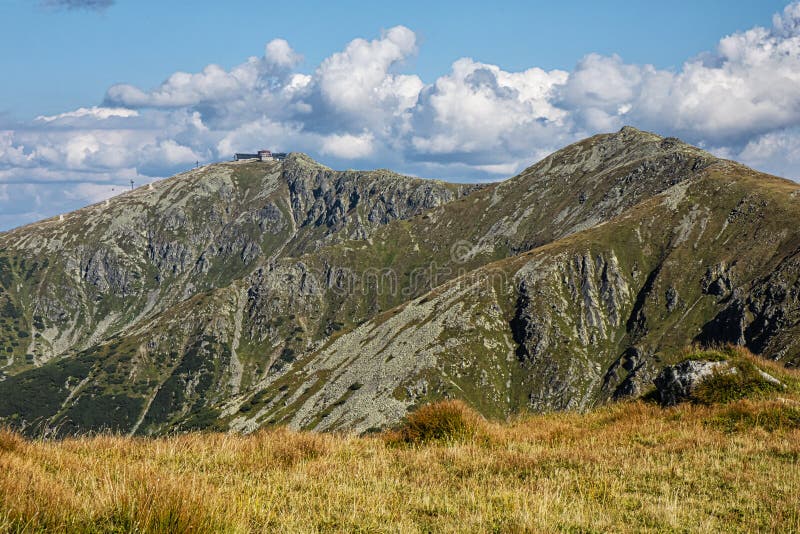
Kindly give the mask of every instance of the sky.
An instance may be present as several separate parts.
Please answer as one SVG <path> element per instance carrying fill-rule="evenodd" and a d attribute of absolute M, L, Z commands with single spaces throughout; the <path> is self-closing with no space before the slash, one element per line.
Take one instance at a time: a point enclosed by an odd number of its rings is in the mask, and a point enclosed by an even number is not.
<path fill-rule="evenodd" d="M 202 164 L 227 160 L 237 151 L 301 151 L 334 168 L 387 168 L 413 175 L 467 182 L 505 179 L 564 145 L 594 134 L 630 125 L 683 140 L 767 172 L 800 180 L 800 2 L 705 0 L 663 2 L 617 1 L 568 2 L 500 1 L 491 4 L 468 1 L 340 2 L 232 2 L 119 0 L 0 0 L 0 231 L 99 201 L 122 191 L 131 180 L 140 185 Z"/>

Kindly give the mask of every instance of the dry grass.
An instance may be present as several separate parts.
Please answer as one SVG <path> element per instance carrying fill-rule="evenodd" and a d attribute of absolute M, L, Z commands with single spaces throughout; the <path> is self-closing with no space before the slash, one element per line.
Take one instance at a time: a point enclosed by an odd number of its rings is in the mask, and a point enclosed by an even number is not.
<path fill-rule="evenodd" d="M 383 437 L 385 442 L 390 445 L 418 445 L 436 442 L 453 444 L 473 440 L 486 434 L 486 427 L 484 419 L 476 412 L 468 407 L 462 400 L 448 400 L 423 406 L 409 414 L 397 429 L 386 432 Z"/>
<path fill-rule="evenodd" d="M 744 401 L 732 405 L 702 406 L 686 405 L 667 410 L 637 402 L 616 405 L 585 414 L 566 413 L 534 416 L 500 425 L 478 420 L 479 431 L 454 440 L 438 439 L 398 446 L 383 436 L 365 438 L 275 430 L 250 435 L 196 434 L 157 439 L 134 439 L 106 436 L 51 442 L 27 441 L 10 432 L 0 432 L 0 531 L 141 532 L 273 531 L 296 532 L 345 531 L 374 532 L 462 531 L 539 532 L 641 532 L 800 531 L 800 420 L 791 418 L 797 399 Z"/>

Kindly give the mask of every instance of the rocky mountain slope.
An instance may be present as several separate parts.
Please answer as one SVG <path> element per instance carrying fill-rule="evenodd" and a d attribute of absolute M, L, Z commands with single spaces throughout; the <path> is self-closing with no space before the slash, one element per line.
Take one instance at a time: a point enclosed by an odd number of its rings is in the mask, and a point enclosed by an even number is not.
<path fill-rule="evenodd" d="M 523 410 L 582 408 L 647 391 L 655 375 L 689 343 L 736 343 L 791 365 L 799 364 L 800 186 L 715 157 L 679 141 L 624 127 L 619 133 L 596 136 L 563 149 L 504 182 L 479 187 L 408 178 L 387 171 L 335 172 L 295 153 L 282 163 L 223 163 L 199 169 L 64 216 L 0 234 L 0 348 L 8 355 L 0 377 L 0 419 L 29 432 L 77 432 L 102 429 L 144 434 L 203 427 L 251 431 L 263 425 L 286 424 L 302 428 L 367 430 L 393 424 L 418 403 L 445 397 L 461 397 L 487 415 L 501 417 Z"/>

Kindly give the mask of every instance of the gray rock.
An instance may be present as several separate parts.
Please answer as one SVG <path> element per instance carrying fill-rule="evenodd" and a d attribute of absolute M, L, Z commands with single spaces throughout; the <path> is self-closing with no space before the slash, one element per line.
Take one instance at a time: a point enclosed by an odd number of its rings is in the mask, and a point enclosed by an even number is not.
<path fill-rule="evenodd" d="M 701 283 L 701 288 L 704 294 L 713 295 L 719 297 L 725 297 L 731 294 L 733 284 L 730 273 L 730 268 L 724 261 L 716 265 L 708 267 L 707 271 Z"/>
<path fill-rule="evenodd" d="M 665 294 L 666 302 L 666 308 L 668 312 L 674 311 L 678 306 L 680 302 L 679 294 L 676 289 L 671 285 L 667 290 Z"/>
<path fill-rule="evenodd" d="M 701 382 L 716 372 L 736 372 L 735 368 L 731 368 L 727 361 L 688 360 L 673 366 L 665 367 L 654 380 L 662 406 L 672 406 L 690 399 L 693 392 Z"/>
<path fill-rule="evenodd" d="M 766 381 L 774 385 L 776 385 L 782 387 L 786 387 L 785 385 L 776 378 L 769 374 L 761 370 L 758 370 L 759 375 Z"/>

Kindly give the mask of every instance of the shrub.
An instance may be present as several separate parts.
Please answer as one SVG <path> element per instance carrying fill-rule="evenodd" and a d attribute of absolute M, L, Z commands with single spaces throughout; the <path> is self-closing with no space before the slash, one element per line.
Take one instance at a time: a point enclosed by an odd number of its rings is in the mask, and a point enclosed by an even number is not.
<path fill-rule="evenodd" d="M 482 417 L 460 400 L 448 400 L 426 405 L 409 414 L 396 430 L 388 432 L 385 436 L 386 442 L 390 444 L 420 444 L 432 442 L 440 442 L 449 443 L 469 441 L 479 436 L 484 430 L 484 426 Z"/>

